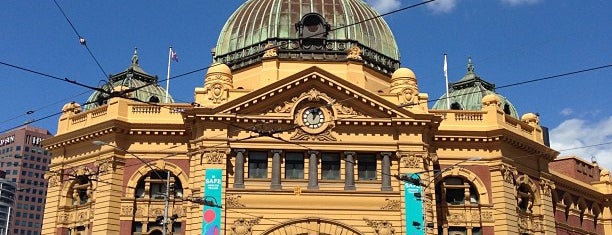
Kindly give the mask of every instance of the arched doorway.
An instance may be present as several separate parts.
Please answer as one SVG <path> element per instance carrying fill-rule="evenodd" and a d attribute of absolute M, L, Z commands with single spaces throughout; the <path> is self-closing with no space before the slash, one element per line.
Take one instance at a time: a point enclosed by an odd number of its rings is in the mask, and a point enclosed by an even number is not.
<path fill-rule="evenodd" d="M 362 235 L 364 234 L 348 225 L 334 220 L 312 217 L 302 218 L 288 221 L 277 225 L 263 232 L 262 235 L 271 235 L 269 234 L 282 235 L 288 234 L 295 235 L 306 235 L 310 234 L 329 235 L 341 234 L 346 235 Z"/>

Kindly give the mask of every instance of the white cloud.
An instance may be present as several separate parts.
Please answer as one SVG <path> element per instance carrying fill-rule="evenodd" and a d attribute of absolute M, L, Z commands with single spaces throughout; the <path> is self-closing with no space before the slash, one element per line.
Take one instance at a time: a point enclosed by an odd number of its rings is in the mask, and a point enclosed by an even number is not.
<path fill-rule="evenodd" d="M 369 4 L 381 14 L 387 13 L 391 11 L 399 9 L 402 3 L 398 0 L 367 0 L 365 1 Z"/>
<path fill-rule="evenodd" d="M 515 6 L 519 5 L 534 4 L 540 2 L 540 0 L 501 0 L 501 2 L 502 2 L 509 5 Z"/>
<path fill-rule="evenodd" d="M 565 109 L 561 110 L 560 114 L 564 116 L 568 116 L 572 114 L 573 113 L 573 109 L 569 108 L 563 108 Z"/>
<path fill-rule="evenodd" d="M 570 119 L 565 121 L 550 131 L 551 145 L 552 148 L 561 152 L 560 156 L 575 156 L 580 157 L 588 161 L 594 156 L 600 166 L 608 169 L 612 169 L 612 144 L 604 144 L 612 142 L 612 115 L 601 120 L 591 122 L 581 119 Z M 585 148 L 582 147 L 601 144 L 602 145 Z M 571 149 L 578 148 L 572 150 L 560 151 L 566 149 Z"/>
<path fill-rule="evenodd" d="M 452 11 L 455 7 L 457 3 L 458 0 L 439 0 L 425 4 L 431 10 L 436 13 L 448 13 Z"/>

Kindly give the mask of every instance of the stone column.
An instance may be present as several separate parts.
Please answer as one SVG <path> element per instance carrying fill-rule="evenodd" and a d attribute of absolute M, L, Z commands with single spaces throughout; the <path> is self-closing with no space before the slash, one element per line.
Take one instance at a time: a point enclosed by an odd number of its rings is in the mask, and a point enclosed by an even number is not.
<path fill-rule="evenodd" d="M 316 151 L 308 151 L 309 157 L 308 181 L 308 185 L 307 189 L 319 189 L 318 182 L 318 152 Z"/>
<path fill-rule="evenodd" d="M 272 150 L 273 157 L 272 158 L 272 176 L 270 188 L 273 189 L 282 189 L 281 180 L 281 161 L 280 156 L 282 152 L 282 150 Z"/>
<path fill-rule="evenodd" d="M 392 191 L 393 189 L 391 185 L 391 172 L 390 170 L 391 166 L 391 162 L 390 157 L 392 153 L 390 152 L 383 152 L 381 153 L 382 157 L 382 182 L 381 191 Z"/>
<path fill-rule="evenodd" d="M 235 165 L 234 176 L 234 183 L 233 187 L 239 189 L 245 188 L 244 183 L 244 167 L 245 163 L 244 154 L 246 150 L 244 149 L 237 149 L 233 151 L 237 152 L 236 153 Z"/>
<path fill-rule="evenodd" d="M 354 165 L 355 163 L 354 158 L 355 152 L 344 152 L 345 158 L 345 184 L 344 189 L 347 190 L 356 190 L 355 184 L 354 169 Z"/>

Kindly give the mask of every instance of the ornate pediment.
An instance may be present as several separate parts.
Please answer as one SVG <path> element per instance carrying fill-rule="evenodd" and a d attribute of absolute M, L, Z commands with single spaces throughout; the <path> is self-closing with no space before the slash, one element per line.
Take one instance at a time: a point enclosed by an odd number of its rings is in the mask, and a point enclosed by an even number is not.
<path fill-rule="evenodd" d="M 414 114 L 383 98 L 378 94 L 355 85 L 344 79 L 328 73 L 316 67 L 312 67 L 294 75 L 278 81 L 265 87 L 260 88 L 227 103 L 215 108 L 213 112 L 217 113 L 247 115 L 268 115 L 278 117 L 290 115 L 300 103 L 307 102 L 320 103 L 328 107 L 337 115 L 347 115 L 355 117 L 390 118 L 408 118 Z"/>

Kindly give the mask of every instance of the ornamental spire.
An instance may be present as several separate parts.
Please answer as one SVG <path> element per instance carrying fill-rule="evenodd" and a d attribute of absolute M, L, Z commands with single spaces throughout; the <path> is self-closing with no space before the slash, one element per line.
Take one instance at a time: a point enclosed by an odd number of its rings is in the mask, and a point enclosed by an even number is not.
<path fill-rule="evenodd" d="M 138 56 L 137 47 L 134 48 L 134 53 L 132 57 L 131 62 L 132 66 L 139 66 L 139 61 Z"/>
<path fill-rule="evenodd" d="M 474 65 L 473 65 L 471 57 L 468 57 L 467 73 L 468 74 L 474 74 Z"/>

